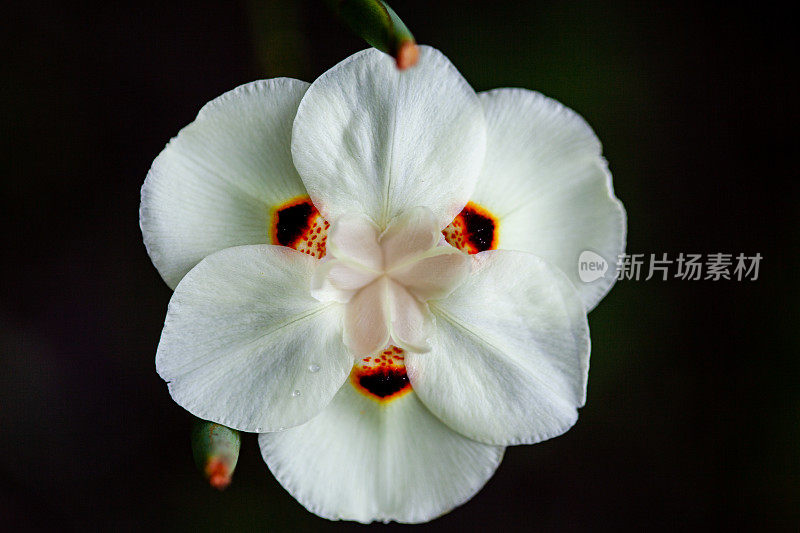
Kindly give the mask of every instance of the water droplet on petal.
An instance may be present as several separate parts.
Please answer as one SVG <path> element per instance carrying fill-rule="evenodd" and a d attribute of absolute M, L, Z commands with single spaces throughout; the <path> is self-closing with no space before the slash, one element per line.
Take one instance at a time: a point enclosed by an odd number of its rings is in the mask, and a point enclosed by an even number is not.
<path fill-rule="evenodd" d="M 316 364 L 312 364 L 308 366 L 308 370 L 312 373 L 315 373 L 319 371 L 320 370 L 320 366 Z"/>
<path fill-rule="evenodd" d="M 292 393 L 292 397 L 297 397 L 301 394 L 299 390 L 294 390 Z"/>

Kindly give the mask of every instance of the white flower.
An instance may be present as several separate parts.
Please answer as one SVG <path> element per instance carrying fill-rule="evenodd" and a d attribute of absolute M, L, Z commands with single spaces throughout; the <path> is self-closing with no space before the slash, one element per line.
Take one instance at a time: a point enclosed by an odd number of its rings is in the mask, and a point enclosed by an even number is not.
<path fill-rule="evenodd" d="M 585 400 L 589 353 L 586 313 L 611 289 L 612 276 L 587 284 L 578 281 L 577 257 L 589 249 L 609 260 L 611 273 L 624 246 L 625 214 L 614 193 L 598 139 L 577 114 L 535 92 L 510 88 L 476 94 L 440 52 L 422 46 L 418 66 L 399 73 L 388 56 L 375 50 L 360 51 L 311 83 L 276 78 L 244 85 L 208 103 L 155 160 L 143 187 L 140 220 L 147 250 L 166 283 L 175 288 L 155 360 L 174 400 L 200 418 L 257 433 L 265 461 L 282 485 L 308 509 L 328 519 L 422 522 L 433 518 L 470 499 L 493 474 L 507 445 L 533 443 L 559 435 L 573 425 Z"/>

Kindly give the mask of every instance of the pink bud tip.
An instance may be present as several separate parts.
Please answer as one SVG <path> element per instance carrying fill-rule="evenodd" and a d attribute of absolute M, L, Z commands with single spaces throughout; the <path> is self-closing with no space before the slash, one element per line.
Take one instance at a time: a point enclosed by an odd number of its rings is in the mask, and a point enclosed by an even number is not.
<path fill-rule="evenodd" d="M 397 51 L 396 58 L 397 68 L 400 70 L 404 70 L 415 65 L 418 61 L 419 57 L 419 48 L 413 40 L 402 42 Z"/>
<path fill-rule="evenodd" d="M 205 468 L 205 473 L 211 486 L 219 490 L 225 489 L 231 482 L 232 478 L 230 469 L 225 462 L 217 458 L 211 458 L 208 462 Z"/>

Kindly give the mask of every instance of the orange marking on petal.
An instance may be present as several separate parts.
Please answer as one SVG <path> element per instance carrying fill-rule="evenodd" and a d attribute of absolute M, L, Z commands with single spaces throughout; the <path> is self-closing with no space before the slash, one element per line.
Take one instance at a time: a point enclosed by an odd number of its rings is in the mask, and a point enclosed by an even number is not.
<path fill-rule="evenodd" d="M 367 357 L 353 367 L 350 376 L 350 380 L 355 389 L 377 402 L 384 403 L 400 397 L 412 390 L 406 371 L 405 366 L 402 362 L 386 359 L 381 356 L 374 356 L 373 358 Z M 391 353 L 395 347 L 391 347 L 383 353 Z M 400 354 L 404 351 L 396 347 Z"/>
<path fill-rule="evenodd" d="M 308 196 L 304 196 L 292 199 L 272 210 L 270 229 L 270 243 L 289 247 L 317 258 L 325 257 L 328 224 L 319 213 Z"/>
<path fill-rule="evenodd" d="M 482 251 L 496 249 L 498 242 L 498 219 L 487 210 L 473 202 L 469 202 L 454 220 L 442 232 L 447 242 L 457 248 L 470 254 L 474 254 Z"/>

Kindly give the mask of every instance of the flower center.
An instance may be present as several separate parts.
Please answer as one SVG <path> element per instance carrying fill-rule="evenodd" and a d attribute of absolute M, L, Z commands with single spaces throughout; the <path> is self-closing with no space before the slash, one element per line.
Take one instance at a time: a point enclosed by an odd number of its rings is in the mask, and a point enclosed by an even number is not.
<path fill-rule="evenodd" d="M 369 355 L 382 349 L 389 343 L 408 351 L 423 352 L 429 349 L 427 341 L 432 325 L 426 301 L 446 297 L 465 279 L 469 266 L 468 256 L 449 245 L 440 245 L 441 234 L 431 210 L 420 207 L 410 210 L 390 222 L 382 233 L 373 222 L 363 217 L 344 217 L 336 221 L 330 229 L 326 246 L 330 257 L 319 264 L 312 280 L 311 295 L 322 301 L 336 301 L 346 305 L 344 340 L 354 354 L 360 356 Z"/>

